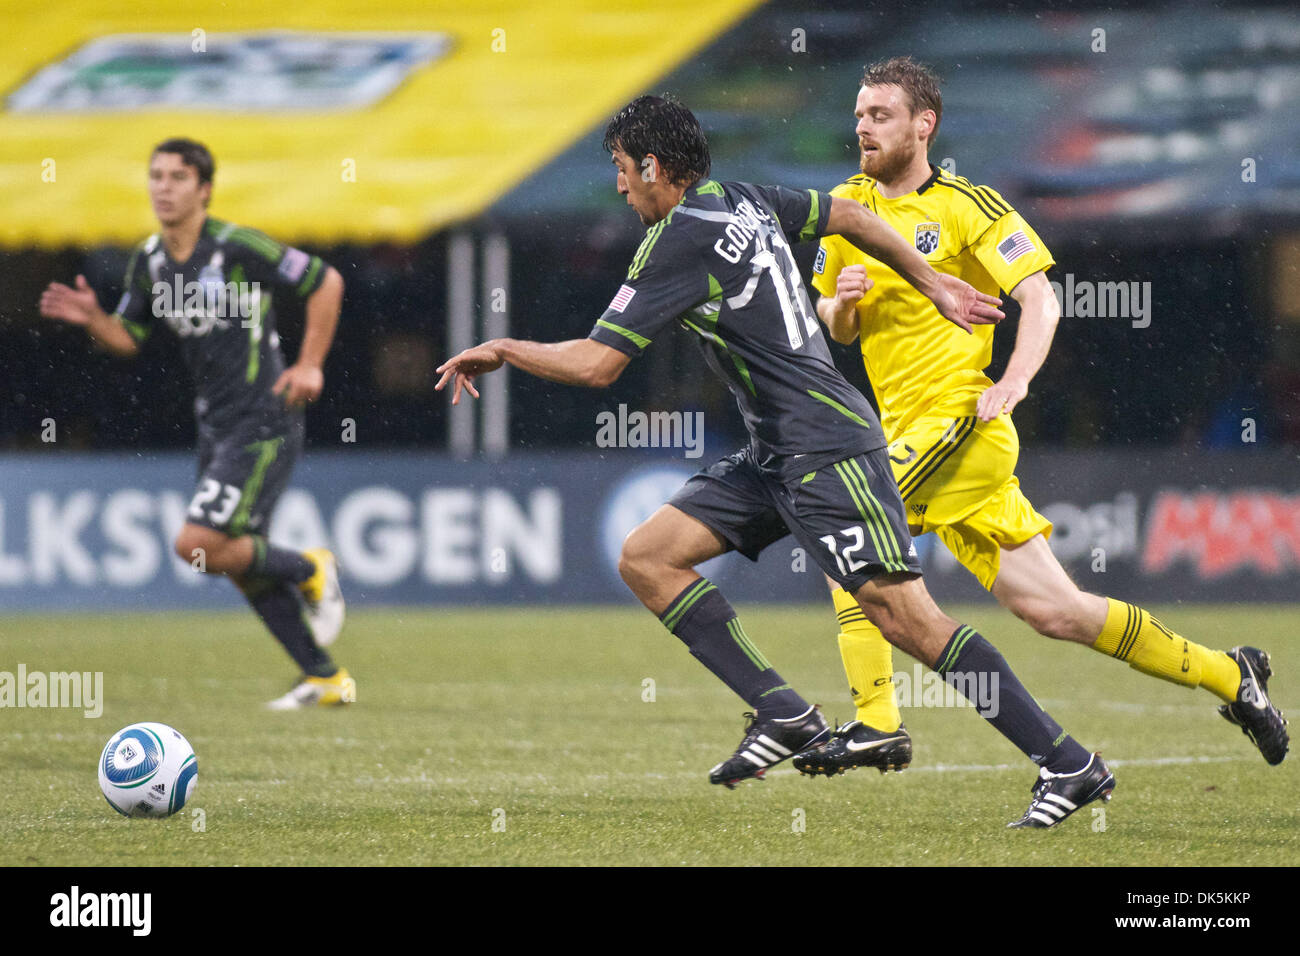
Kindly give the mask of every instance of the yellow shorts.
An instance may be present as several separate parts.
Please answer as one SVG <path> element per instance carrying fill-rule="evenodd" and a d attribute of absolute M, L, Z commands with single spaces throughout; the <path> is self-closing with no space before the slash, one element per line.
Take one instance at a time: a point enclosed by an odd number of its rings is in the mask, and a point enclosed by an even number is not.
<path fill-rule="evenodd" d="M 1036 511 L 1024 495 L 1014 474 L 1019 452 L 1018 437 L 1009 415 L 1002 415 L 990 422 L 981 422 L 974 412 L 979 391 L 963 390 L 928 408 L 925 413 L 904 425 L 902 433 L 889 444 L 890 458 L 913 535 L 934 531 L 962 565 L 972 572 L 986 589 L 991 589 L 1000 568 L 1000 549 L 1021 545 L 1040 533 L 1050 538 L 1052 523 Z"/>

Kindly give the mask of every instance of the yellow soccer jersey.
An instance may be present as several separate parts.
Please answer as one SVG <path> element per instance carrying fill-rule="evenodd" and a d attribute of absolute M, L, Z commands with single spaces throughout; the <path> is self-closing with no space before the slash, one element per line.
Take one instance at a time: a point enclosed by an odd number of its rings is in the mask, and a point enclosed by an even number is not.
<path fill-rule="evenodd" d="M 969 388 L 976 395 L 991 383 L 982 371 L 990 363 L 994 325 L 982 325 L 969 335 L 942 317 L 932 303 L 891 269 L 857 249 L 840 236 L 823 237 L 814 268 L 813 286 L 822 296 L 835 296 L 837 274 L 847 265 L 864 264 L 874 285 L 858 306 L 861 352 L 877 399 L 886 436 L 892 438 L 933 401 L 958 389 Z M 864 204 L 911 242 L 938 271 L 954 274 L 986 294 L 1009 291 L 1025 278 L 1055 264 L 1040 237 L 997 192 L 932 166 L 932 176 L 914 192 L 890 200 L 879 193 L 874 180 L 862 175 L 852 177 L 830 193 Z"/>

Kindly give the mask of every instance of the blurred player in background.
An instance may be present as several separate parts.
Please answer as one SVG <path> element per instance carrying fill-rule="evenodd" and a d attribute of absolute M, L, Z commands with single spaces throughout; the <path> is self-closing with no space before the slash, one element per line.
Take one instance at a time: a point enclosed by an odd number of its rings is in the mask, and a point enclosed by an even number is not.
<path fill-rule="evenodd" d="M 354 702 L 355 682 L 325 651 L 342 627 L 344 611 L 333 554 L 323 549 L 300 553 L 270 545 L 265 536 L 267 520 L 287 484 L 304 440 L 303 405 L 318 398 L 323 388 L 323 364 L 337 326 L 343 291 L 341 275 L 321 260 L 256 232 L 207 215 L 216 164 L 206 146 L 188 139 L 170 139 L 156 146 L 149 163 L 149 196 L 161 229 L 136 246 L 127 268 L 122 299 L 112 315 L 106 314 L 83 276 L 77 276 L 75 288 L 52 282 L 40 299 L 41 315 L 84 327 L 97 344 L 120 356 L 134 357 L 156 326 L 167 326 L 177 336 L 198 393 L 195 404 L 199 441 L 199 481 L 174 547 L 179 557 L 207 573 L 228 575 L 303 673 L 289 693 L 267 704 L 276 711 Z M 305 300 L 306 326 L 297 363 L 285 368 L 272 309 L 272 293 Z"/>
<path fill-rule="evenodd" d="M 1203 687 L 1224 701 L 1219 713 L 1242 729 L 1272 765 L 1283 760 L 1289 743 L 1284 718 L 1268 699 L 1269 656 L 1257 649 L 1210 650 L 1175 633 L 1138 606 L 1084 592 L 1069 578 L 1046 541 L 1053 527 L 1026 499 L 1014 474 L 1020 445 L 1010 415 L 1048 355 L 1060 309 L 1044 272 L 1055 262 L 1033 229 L 998 193 L 931 165 L 927 157 L 943 112 L 938 79 L 929 69 L 905 57 L 870 65 L 863 77 L 855 108 L 861 171 L 831 192 L 873 210 L 941 271 L 960 277 L 988 295 L 1006 289 L 1022 306 L 1015 346 L 1002 378 L 995 384 L 983 372 L 991 360 L 993 328 L 977 327 L 971 335 L 958 330 L 901 276 L 838 236 L 824 238 L 813 270 L 818 314 L 838 343 L 859 341 L 889 443 L 889 455 L 913 534 L 934 531 L 959 561 L 1006 607 L 1044 636 L 1084 644 L 1147 674 L 1188 687 Z M 848 592 L 833 586 L 841 652 L 858 713 L 826 745 L 794 762 L 802 772 L 832 774 L 858 766 L 902 767 L 911 759 L 911 740 L 902 724 L 894 689 L 891 648 Z"/>
<path fill-rule="evenodd" d="M 755 709 L 739 749 L 710 772 L 710 782 L 730 787 L 831 736 L 823 716 L 785 681 L 748 637 L 729 601 L 694 567 L 731 549 L 754 559 L 767 546 L 791 534 L 891 640 L 947 677 L 964 676 L 996 689 L 996 703 L 980 714 L 1042 768 L 1047 780 L 1016 827 L 1049 827 L 1090 801 L 1110 796 L 1115 779 L 1098 756 L 1087 752 L 1036 704 L 989 641 L 941 612 L 925 589 L 887 457 L 881 425 L 865 399 L 838 373 L 805 292 L 789 244 L 837 233 L 891 263 L 961 329 L 1000 318 L 997 299 L 930 268 L 916 249 L 857 203 L 810 191 L 711 180 L 708 144 L 691 111 L 671 100 L 641 96 L 614 116 L 603 140 L 617 169 L 617 188 L 649 228 L 620 289 L 587 338 L 551 344 L 500 338 L 464 351 L 440 366 L 439 390 L 454 380 L 453 404 L 464 387 L 477 396 L 472 380 L 507 363 L 536 376 L 567 384 L 607 387 L 675 319 L 698 336 L 709 366 L 733 394 L 750 434 L 750 446 L 695 475 L 673 498 L 627 536 L 620 559 L 620 574 L 637 597 L 709 670 Z"/>

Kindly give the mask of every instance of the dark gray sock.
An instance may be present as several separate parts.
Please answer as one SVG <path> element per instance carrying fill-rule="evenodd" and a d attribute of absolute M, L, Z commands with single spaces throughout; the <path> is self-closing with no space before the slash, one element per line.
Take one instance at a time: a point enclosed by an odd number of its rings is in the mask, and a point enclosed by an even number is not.
<path fill-rule="evenodd" d="M 746 635 L 729 603 L 709 581 L 700 578 L 678 595 L 660 618 L 661 622 L 689 648 L 690 652 L 716 676 L 751 706 L 761 719 L 781 719 L 797 716 L 808 710 L 809 704 L 788 685 L 766 660 Z"/>
<path fill-rule="evenodd" d="M 254 553 L 252 562 L 247 573 L 251 577 L 259 577 L 287 581 L 294 584 L 300 584 L 310 578 L 315 571 L 315 565 L 301 553 L 272 545 L 262 536 L 253 534 Z"/>
<path fill-rule="evenodd" d="M 1054 773 L 1072 773 L 1084 768 L 1091 755 L 1061 728 L 1037 703 L 1020 682 L 999 651 L 973 628 L 959 626 L 944 649 L 935 670 L 979 707 L 980 714 L 1033 761 Z"/>
<path fill-rule="evenodd" d="M 267 627 L 305 674 L 317 677 L 331 677 L 339 670 L 326 651 L 316 645 L 308 627 L 302 616 L 300 600 L 293 585 L 282 580 L 244 578 L 237 583 L 251 606 Z"/>

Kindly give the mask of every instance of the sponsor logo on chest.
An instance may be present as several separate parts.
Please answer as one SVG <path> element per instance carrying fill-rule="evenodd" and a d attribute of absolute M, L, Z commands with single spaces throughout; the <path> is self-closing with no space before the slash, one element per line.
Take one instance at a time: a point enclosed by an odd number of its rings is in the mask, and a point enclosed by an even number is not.
<path fill-rule="evenodd" d="M 179 337 L 205 336 L 215 329 L 227 330 L 235 319 L 244 328 L 252 326 L 259 312 L 260 290 L 257 282 L 226 282 L 221 266 L 210 263 L 201 270 L 196 280 L 185 281 L 179 273 L 174 275 L 171 282 L 157 280 L 152 287 L 154 316 L 165 320 Z"/>

